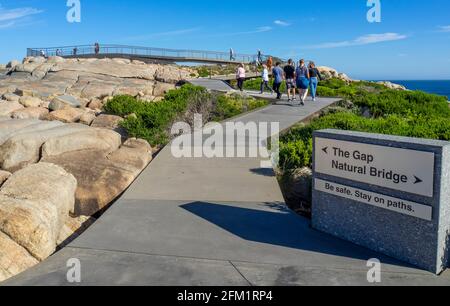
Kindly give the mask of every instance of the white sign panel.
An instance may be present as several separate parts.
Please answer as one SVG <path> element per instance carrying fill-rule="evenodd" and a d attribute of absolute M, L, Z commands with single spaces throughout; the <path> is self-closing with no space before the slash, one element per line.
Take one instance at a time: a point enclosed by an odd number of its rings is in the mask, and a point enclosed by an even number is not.
<path fill-rule="evenodd" d="M 317 137 L 315 141 L 315 172 L 324 174 L 406 192 L 428 197 L 433 197 L 434 193 L 434 177 L 435 153 L 396 148 L 338 140 L 321 138 Z"/>
<path fill-rule="evenodd" d="M 399 213 L 430 221 L 432 220 L 432 207 L 413 202 L 407 201 L 384 195 L 366 191 L 364 190 L 326 181 L 318 179 L 315 179 L 315 190 L 352 200 L 362 203 L 382 208 Z"/>

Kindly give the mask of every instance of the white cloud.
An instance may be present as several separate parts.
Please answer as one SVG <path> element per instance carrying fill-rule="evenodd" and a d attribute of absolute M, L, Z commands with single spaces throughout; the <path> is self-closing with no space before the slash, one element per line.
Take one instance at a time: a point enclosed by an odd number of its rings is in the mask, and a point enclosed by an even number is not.
<path fill-rule="evenodd" d="M 440 26 L 439 28 L 441 33 L 442 32 L 450 32 L 450 25 L 446 26 Z"/>
<path fill-rule="evenodd" d="M 43 11 L 35 8 L 27 7 L 11 9 L 6 9 L 0 6 L 0 29 L 10 28 L 18 24 L 27 17 L 38 14 L 42 13 Z"/>
<path fill-rule="evenodd" d="M 15 20 L 28 16 L 37 14 L 42 13 L 42 11 L 34 8 L 30 8 L 26 7 L 27 8 L 8 9 L 4 9 L 0 7 L 0 21 L 8 21 Z"/>
<path fill-rule="evenodd" d="M 13 27 L 15 24 L 15 22 L 13 21 L 10 22 L 2 24 L 0 24 L 0 29 L 4 29 Z"/>
<path fill-rule="evenodd" d="M 290 26 L 291 24 L 285 21 L 279 20 L 275 20 L 274 23 L 276 25 L 286 27 Z"/>
<path fill-rule="evenodd" d="M 273 28 L 269 26 L 263 26 L 265 27 L 260 27 L 258 28 L 254 31 L 246 32 L 249 33 L 259 33 L 268 32 L 272 30 Z"/>
<path fill-rule="evenodd" d="M 385 33 L 383 34 L 371 34 L 365 35 L 349 41 L 333 42 L 324 43 L 316 45 L 308 46 L 305 48 L 312 49 L 325 49 L 345 47 L 355 46 L 359 46 L 380 43 L 392 41 L 397 41 L 406 39 L 408 36 L 396 33 Z"/>

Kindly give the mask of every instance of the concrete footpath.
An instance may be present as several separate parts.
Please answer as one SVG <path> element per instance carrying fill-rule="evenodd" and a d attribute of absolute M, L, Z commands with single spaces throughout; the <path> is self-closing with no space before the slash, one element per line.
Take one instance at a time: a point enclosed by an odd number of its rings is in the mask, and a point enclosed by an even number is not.
<path fill-rule="evenodd" d="M 167 146 L 118 201 L 90 228 L 79 238 L 67 247 L 36 267 L 6 282 L 5 285 L 72 285 L 67 282 L 67 261 L 73 257 L 81 261 L 81 285 L 266 285 L 367 285 L 367 259 L 378 258 L 382 263 L 382 285 L 450 285 L 450 273 L 438 277 L 379 254 L 310 229 L 310 221 L 297 215 L 286 209 L 281 192 L 273 172 L 260 168 L 260 160 L 256 158 L 174 158 L 171 152 L 171 146 Z M 232 120 L 246 122 L 279 122 L 282 130 L 336 102 L 332 99 L 319 99 L 316 103 L 308 102 L 305 107 L 295 107 L 282 103 L 253 112 Z"/>

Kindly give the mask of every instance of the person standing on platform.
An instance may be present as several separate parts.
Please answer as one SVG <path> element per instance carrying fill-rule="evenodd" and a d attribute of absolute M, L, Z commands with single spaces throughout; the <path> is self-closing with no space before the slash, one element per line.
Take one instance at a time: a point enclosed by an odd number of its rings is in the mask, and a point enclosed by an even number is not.
<path fill-rule="evenodd" d="M 230 52 L 229 50 L 230 54 L 230 61 L 234 61 L 235 59 L 235 53 L 233 49 L 234 48 L 230 48 Z"/>

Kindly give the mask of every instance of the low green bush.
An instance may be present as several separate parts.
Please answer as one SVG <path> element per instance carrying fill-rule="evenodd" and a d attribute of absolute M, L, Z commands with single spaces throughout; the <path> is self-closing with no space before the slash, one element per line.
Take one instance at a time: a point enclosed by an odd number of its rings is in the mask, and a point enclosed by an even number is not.
<path fill-rule="evenodd" d="M 310 124 L 306 126 L 302 125 L 295 127 L 288 133 L 281 138 L 280 151 L 280 166 L 282 170 L 289 171 L 298 168 L 311 166 L 312 144 L 311 145 L 313 131 L 324 129 L 335 129 L 404 136 L 422 138 L 445 140 L 450 141 L 450 122 L 447 118 L 441 117 L 434 117 L 390 115 L 378 118 L 364 118 L 352 112 L 341 112 L 339 113 L 329 114 L 315 120 Z"/>
<path fill-rule="evenodd" d="M 104 108 L 107 113 L 116 115 L 126 118 L 120 125 L 126 129 L 130 136 L 147 140 L 152 146 L 159 146 L 167 144 L 171 137 L 170 131 L 172 124 L 178 121 L 182 121 L 192 124 L 193 118 L 195 113 L 199 113 L 203 115 L 204 123 L 211 120 L 220 121 L 263 106 L 267 105 L 267 101 L 237 96 L 214 95 L 210 93 L 204 88 L 191 85 L 185 85 L 179 89 L 169 91 L 161 102 L 145 102 L 129 96 L 116 96 L 107 103 Z"/>
<path fill-rule="evenodd" d="M 262 78 L 258 78 L 254 79 L 248 80 L 244 82 L 244 89 L 249 90 L 259 91 L 261 86 L 262 80 Z M 286 86 L 285 82 L 283 82 L 280 88 L 281 93 L 282 92 L 286 92 Z M 272 89 L 274 80 L 272 78 L 269 82 L 269 85 Z"/>
<path fill-rule="evenodd" d="M 234 117 L 240 114 L 251 111 L 256 109 L 268 105 L 267 101 L 263 100 L 257 100 L 252 98 L 248 98 L 236 96 L 227 96 L 223 95 L 218 97 L 216 107 L 213 112 L 214 114 L 213 121 L 221 121 L 228 118 Z"/>
<path fill-rule="evenodd" d="M 406 115 L 418 115 L 431 117 L 435 116 L 442 117 L 450 117 L 450 109 L 446 97 L 424 93 L 419 91 L 407 91 L 385 90 L 377 94 L 367 94 L 354 96 L 352 100 L 358 107 L 368 107 L 374 117 L 379 117 L 391 114 Z"/>

